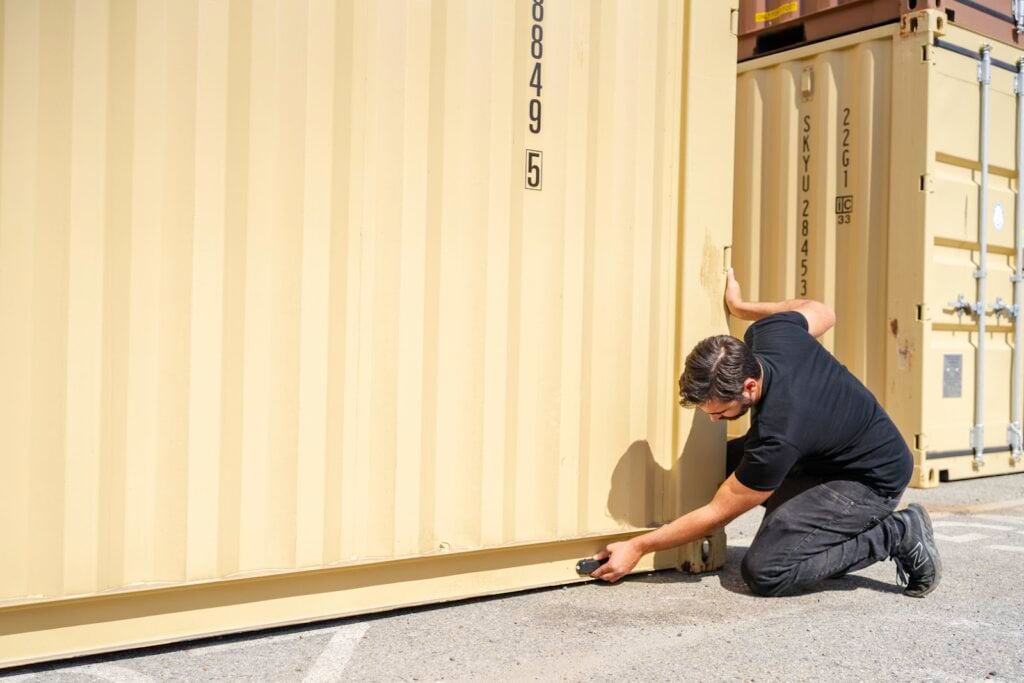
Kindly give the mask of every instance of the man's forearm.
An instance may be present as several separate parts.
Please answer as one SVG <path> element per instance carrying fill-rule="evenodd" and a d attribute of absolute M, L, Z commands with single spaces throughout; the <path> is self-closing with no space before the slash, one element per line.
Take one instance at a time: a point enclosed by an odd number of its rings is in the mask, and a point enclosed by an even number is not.
<path fill-rule="evenodd" d="M 806 299 L 791 299 L 777 302 L 745 302 L 732 306 L 730 310 L 734 316 L 743 320 L 756 321 L 773 314 L 788 311 L 794 310 L 810 301 Z"/>
<path fill-rule="evenodd" d="M 634 538 L 633 541 L 644 554 L 674 547 L 703 537 L 713 531 L 725 526 L 729 520 L 723 518 L 709 505 L 705 505 L 655 530 Z"/>

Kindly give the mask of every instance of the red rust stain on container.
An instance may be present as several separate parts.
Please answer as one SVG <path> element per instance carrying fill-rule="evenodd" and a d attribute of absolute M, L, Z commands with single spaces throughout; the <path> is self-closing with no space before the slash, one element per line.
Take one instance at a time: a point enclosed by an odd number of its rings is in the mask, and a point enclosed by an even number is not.
<path fill-rule="evenodd" d="M 897 349 L 899 358 L 899 368 L 902 370 L 908 370 L 910 367 L 914 350 L 912 345 L 908 339 L 904 338 L 905 339 L 899 340 Z"/>

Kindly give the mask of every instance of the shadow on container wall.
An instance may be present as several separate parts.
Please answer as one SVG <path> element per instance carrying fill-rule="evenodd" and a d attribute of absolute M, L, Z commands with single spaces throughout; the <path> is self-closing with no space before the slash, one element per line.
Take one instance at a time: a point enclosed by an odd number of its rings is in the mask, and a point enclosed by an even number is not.
<path fill-rule="evenodd" d="M 703 412 L 695 415 L 682 451 L 671 470 L 666 469 L 656 461 L 649 443 L 645 440 L 634 441 L 622 455 L 613 472 L 607 503 L 608 512 L 617 522 L 639 528 L 654 527 L 671 522 L 674 518 L 666 512 L 676 506 L 662 503 L 675 494 L 675 500 L 698 500 L 701 504 L 711 501 L 718 484 L 725 479 L 725 428 L 723 423 L 714 424 Z M 713 483 L 692 480 L 685 473 L 717 471 L 721 474 Z M 672 487 L 674 477 L 678 488 Z"/>

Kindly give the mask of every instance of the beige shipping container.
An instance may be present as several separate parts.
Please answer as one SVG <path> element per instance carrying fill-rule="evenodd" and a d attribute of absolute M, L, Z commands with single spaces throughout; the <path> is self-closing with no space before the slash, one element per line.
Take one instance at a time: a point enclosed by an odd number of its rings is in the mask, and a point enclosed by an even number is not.
<path fill-rule="evenodd" d="M 705 503 L 724 476 L 724 431 L 677 404 L 677 378 L 690 345 L 727 327 L 720 297 L 731 219 L 734 107 L 733 3 L 668 0 L 653 2 L 226 0 L 67 1 L 0 0 L 0 464 L 0 514 L 5 560 L 0 566 L 0 664 L 5 665 L 576 581 L 575 560 Z M 676 566 L 704 572 L 725 562 L 722 533 L 645 559 L 636 570 Z"/>
<path fill-rule="evenodd" d="M 1013 432 L 1020 429 L 1020 405 L 1011 399 L 1013 388 L 1021 386 L 1020 367 L 1013 368 L 1014 314 L 1015 235 L 1019 182 L 1016 74 L 1021 51 L 949 23 L 940 11 L 909 13 L 893 24 L 742 63 L 738 74 L 733 263 L 748 296 L 760 299 L 803 297 L 821 299 L 835 308 L 839 322 L 822 342 L 878 397 L 901 430 L 915 457 L 913 486 L 928 487 L 945 480 L 1024 471 Z M 991 43 L 987 117 L 982 115 L 981 47 Z M 979 315 L 956 304 L 984 302 L 986 331 L 979 333 Z M 988 118 L 987 173 L 983 173 L 981 122 Z M 985 271 L 985 292 L 975 275 Z M 734 323 L 733 334 L 741 334 L 744 326 Z M 978 392 L 975 377 L 985 380 Z"/>

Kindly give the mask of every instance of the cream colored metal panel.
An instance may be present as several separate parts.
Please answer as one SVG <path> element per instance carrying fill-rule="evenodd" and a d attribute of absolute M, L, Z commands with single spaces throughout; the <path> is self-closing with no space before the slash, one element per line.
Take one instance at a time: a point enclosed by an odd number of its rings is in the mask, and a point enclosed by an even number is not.
<path fill-rule="evenodd" d="M 748 112 L 737 128 L 737 206 L 746 209 L 735 218 L 733 265 L 748 297 L 767 301 L 801 296 L 825 301 L 835 308 L 840 323 L 822 341 L 861 379 L 879 395 L 884 389 L 884 357 L 868 351 L 884 344 L 885 315 L 884 304 L 886 256 L 891 37 L 885 37 L 810 54 L 801 59 L 757 68 L 757 60 L 738 77 L 738 112 Z M 731 322 L 733 333 L 741 336 L 747 324 Z M 749 148 L 760 150 L 755 158 Z"/>
<path fill-rule="evenodd" d="M 890 111 L 891 71 L 891 49 L 883 42 L 873 41 L 856 47 L 845 64 L 846 72 L 840 90 L 839 120 L 836 132 L 836 205 L 832 213 L 837 223 L 845 216 L 841 230 L 837 226 L 835 309 L 848 323 L 834 333 L 834 350 L 852 372 L 864 381 L 867 386 L 881 393 L 884 386 L 885 360 L 877 351 L 884 347 L 887 321 L 884 302 L 886 283 L 889 185 L 886 172 L 889 166 L 890 125 L 886 112 Z M 865 334 L 858 334 L 854 321 L 860 321 Z"/>
<path fill-rule="evenodd" d="M 109 119 L 106 123 L 105 175 L 106 185 L 104 204 L 106 219 L 103 247 L 105 252 L 102 312 L 103 346 L 102 373 L 100 481 L 99 498 L 98 580 L 100 590 L 115 589 L 124 583 L 125 570 L 127 498 L 127 438 L 128 386 L 129 318 L 131 255 L 131 228 L 133 173 L 134 123 L 135 6 L 130 3 L 113 3 L 109 5 L 108 54 L 109 69 L 107 90 Z"/>
<path fill-rule="evenodd" d="M 726 327 L 720 301 L 731 217 L 735 78 L 729 2 L 565 3 L 140 0 L 136 2 L 0 2 L 0 323 L 7 332 L 0 341 L 4 540 L 11 559 L 0 571 L 0 662 L 9 663 L 577 580 L 571 559 L 707 502 L 722 477 L 723 428 L 678 407 L 676 381 L 691 344 Z M 722 565 L 725 537 L 720 535 L 646 559 L 643 568 L 685 564 L 694 572 Z M 349 579 L 310 599 L 301 570 L 342 571 Z M 543 183 L 529 189 L 527 149 L 543 152 Z M 263 576 L 286 588 L 271 596 L 238 587 Z M 203 595 L 178 593 L 177 622 L 157 595 L 200 587 Z"/>
<path fill-rule="evenodd" d="M 67 420 L 64 450 L 78 449 L 79 457 L 67 460 L 64 496 L 65 591 L 73 594 L 96 590 L 99 569 L 98 546 L 100 459 L 101 448 L 100 427 L 102 348 L 102 321 L 105 213 L 103 203 L 105 190 L 104 151 L 106 140 L 108 54 L 106 47 L 109 7 L 104 3 L 91 8 L 80 5 L 74 8 L 72 100 L 75 104 L 72 117 L 71 139 L 77 142 L 71 149 L 71 169 L 69 206 L 68 317 Z"/>
<path fill-rule="evenodd" d="M 927 445 L 921 437 L 921 398 L 923 390 L 919 352 L 923 348 L 930 310 L 923 299 L 927 265 L 931 255 L 921 236 L 928 212 L 928 172 L 932 166 L 927 154 L 931 118 L 940 114 L 931 103 L 931 93 L 926 75 L 928 67 L 927 54 L 922 54 L 922 44 L 930 41 L 924 35 L 911 40 L 893 40 L 892 105 L 891 117 L 892 133 L 891 174 L 893 190 L 890 194 L 889 217 L 891 226 L 908 226 L 908 229 L 890 230 L 888 237 L 890 258 L 888 268 L 890 286 L 886 293 L 888 324 L 886 339 L 886 386 L 883 403 L 910 448 L 915 460 L 915 473 L 911 485 L 921 485 L 920 466 Z"/>
<path fill-rule="evenodd" d="M 35 237 L 31 250 L 32 268 L 31 290 L 33 301 L 31 316 L 32 346 L 30 365 L 32 376 L 32 393 L 26 398 L 30 405 L 29 427 L 33 456 L 28 482 L 29 522 L 34 532 L 29 540 L 30 590 L 44 594 L 63 591 L 64 550 L 62 533 L 64 500 L 62 482 L 64 435 L 66 427 L 67 310 L 68 292 L 67 285 L 69 200 L 70 186 L 70 94 L 72 17 L 69 7 L 44 3 L 39 16 L 39 70 L 48 76 L 41 81 L 38 93 L 39 113 L 37 151 L 39 158 L 33 190 L 36 196 Z"/>
<path fill-rule="evenodd" d="M 732 182 L 722 185 L 717 179 L 725 176 L 732 177 L 734 112 L 729 103 L 735 100 L 735 78 L 726 79 L 709 78 L 716 66 L 724 61 L 733 40 L 721 38 L 731 30 L 731 16 L 724 4 L 687 2 L 685 71 L 682 79 L 684 124 L 682 128 L 679 193 L 681 230 L 673 230 L 679 255 L 674 275 L 676 304 L 675 356 L 670 388 L 663 372 L 652 376 L 651 382 L 665 382 L 664 400 L 678 400 L 678 379 L 686 356 L 694 345 L 710 333 L 722 334 L 727 328 L 721 296 L 724 289 L 724 261 L 732 215 Z M 666 510 L 669 516 L 711 496 L 723 475 L 724 425 L 709 422 L 700 412 L 674 412 L 669 416 L 674 420 L 670 455 L 680 454 L 672 469 L 673 505 Z M 703 563 L 693 544 L 683 551 L 683 565 L 699 566 Z M 689 472 L 710 471 L 711 477 L 691 477 Z M 664 453 L 664 445 L 651 442 Z"/>
<path fill-rule="evenodd" d="M 189 382 L 191 396 L 189 405 L 187 518 L 186 523 L 187 553 L 186 576 L 189 580 L 215 578 L 219 573 L 217 548 L 220 541 L 219 526 L 208 521 L 218 519 L 219 492 L 222 479 L 220 458 L 222 427 L 224 323 L 225 202 L 224 188 L 227 168 L 225 137 L 228 101 L 218 95 L 226 91 L 228 76 L 228 47 L 221 38 L 229 28 L 229 6 L 221 3 L 201 3 L 198 8 L 196 36 L 195 197 L 193 253 L 192 321 L 190 328 L 191 356 Z M 308 419 L 315 419 L 316 410 L 311 406 L 306 414 Z M 313 520 L 303 520 L 307 528 L 315 526 Z"/>
<path fill-rule="evenodd" d="M 957 457 L 971 463 L 968 469 L 941 454 L 970 448 L 965 437 L 976 423 L 974 407 L 977 345 L 976 317 L 956 315 L 947 305 L 961 294 L 971 301 L 978 300 L 975 273 L 979 266 L 978 189 L 981 181 L 979 147 L 980 115 L 977 61 L 942 49 L 933 53 L 928 79 L 938 114 L 929 120 L 930 155 L 935 158 L 933 191 L 928 193 L 929 217 L 923 237 L 933 250 L 926 273 L 925 301 L 932 302 L 930 333 L 925 337 L 921 430 L 930 456 L 921 462 L 921 480 L 927 479 L 929 470 L 937 470 L 940 478 L 972 476 L 1024 470 L 1006 452 L 987 454 L 985 465 L 975 466 L 973 454 Z M 986 308 L 996 301 L 1013 302 L 1013 220 L 1015 200 L 1016 101 L 1012 74 L 993 67 L 990 95 L 988 204 L 985 211 L 988 244 Z M 1006 447 L 1007 424 L 1014 419 L 1010 412 L 1012 341 L 1012 320 L 986 313 L 984 420 L 985 445 L 990 448 Z M 943 387 L 945 357 L 957 356 L 962 364 L 960 397 L 946 396 Z M 951 27 L 946 38 L 973 51 L 988 41 L 970 32 Z M 994 57 L 1015 64 L 1022 53 L 1001 46 Z M 992 218 L 997 203 L 1004 214 L 1003 226 L 997 229 Z"/>
<path fill-rule="evenodd" d="M 0 336 L 0 360 L 6 389 L 1 393 L 0 428 L 5 436 L 5 476 L 0 479 L 0 507 L 5 523 L 10 561 L 0 568 L 0 590 L 4 599 L 33 594 L 34 588 L 30 586 L 31 563 L 29 543 L 35 533 L 31 528 L 29 478 L 34 463 L 32 438 L 28 427 L 32 412 L 29 400 L 32 384 L 31 364 L 33 344 L 31 318 L 34 291 L 31 285 L 33 269 L 32 249 L 33 235 L 29 230 L 0 229 L 0 311 L 6 332 Z M 2 226 L 34 224 L 37 220 L 36 199 L 34 191 L 38 166 L 39 106 L 39 5 L 26 3 L 4 5 L 3 111 L 0 156 L 4 169 L 17 168 L 19 173 L 0 172 L 0 219 Z"/>

